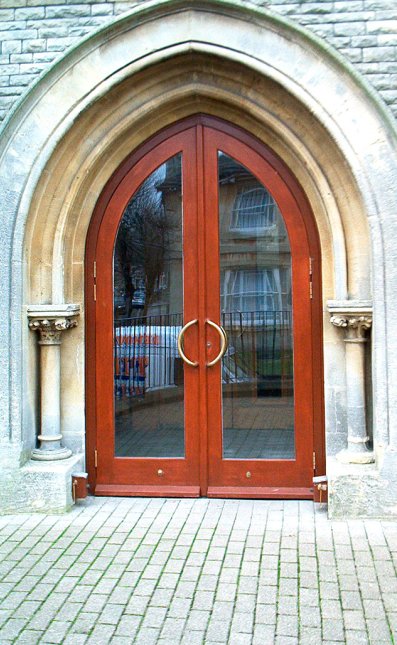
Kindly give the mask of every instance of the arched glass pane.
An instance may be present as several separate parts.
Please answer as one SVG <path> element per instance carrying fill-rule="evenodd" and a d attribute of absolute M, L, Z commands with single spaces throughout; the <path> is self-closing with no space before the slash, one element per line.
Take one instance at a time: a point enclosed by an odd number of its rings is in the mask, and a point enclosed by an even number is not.
<path fill-rule="evenodd" d="M 223 428 L 223 459 L 293 459 L 295 455 L 294 426 L 292 304 L 291 285 L 291 257 L 289 241 L 283 219 L 272 196 L 246 168 L 224 153 L 219 152 L 220 279 L 221 320 L 228 337 L 228 348 L 222 362 Z"/>
<path fill-rule="evenodd" d="M 127 205 L 119 226 L 114 252 L 114 339 L 115 455 L 121 457 L 184 457 L 184 447 L 183 368 L 177 350 L 177 337 L 181 328 L 183 307 L 181 154 L 163 164 L 146 179 Z"/>

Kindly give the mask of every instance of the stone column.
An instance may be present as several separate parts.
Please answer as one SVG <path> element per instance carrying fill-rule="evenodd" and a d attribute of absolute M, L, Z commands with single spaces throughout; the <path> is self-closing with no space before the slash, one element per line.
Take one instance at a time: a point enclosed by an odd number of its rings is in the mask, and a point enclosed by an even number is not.
<path fill-rule="evenodd" d="M 79 305 L 50 305 L 40 306 L 28 306 L 29 328 L 39 332 L 40 360 L 40 398 L 41 402 L 40 413 L 40 433 L 38 437 L 40 443 L 40 447 L 32 451 L 31 459 L 46 461 L 65 459 L 71 456 L 71 450 L 61 446 L 62 435 L 61 428 L 61 410 L 60 406 L 61 396 L 61 354 L 60 349 L 62 332 L 78 325 L 75 318 L 79 313 Z"/>
<path fill-rule="evenodd" d="M 366 306 L 354 306 L 350 303 L 344 307 L 327 306 L 331 312 L 331 323 L 337 327 L 343 328 L 345 332 L 346 354 L 347 406 L 348 436 L 348 447 L 337 455 L 338 460 L 344 463 L 357 463 L 364 464 L 374 462 L 374 453 L 368 449 L 368 442 L 366 412 L 365 381 L 365 344 L 368 338 L 368 332 L 372 324 L 372 311 Z"/>

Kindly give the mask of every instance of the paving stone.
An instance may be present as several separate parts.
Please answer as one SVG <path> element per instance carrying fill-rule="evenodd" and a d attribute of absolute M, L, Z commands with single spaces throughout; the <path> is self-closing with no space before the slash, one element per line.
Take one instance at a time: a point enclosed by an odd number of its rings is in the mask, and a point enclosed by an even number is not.
<path fill-rule="evenodd" d="M 247 645 L 247 634 L 241 633 L 231 632 L 229 636 L 228 645 Z M 219 641 L 216 642 L 219 644 Z M 248 640 L 249 644 L 250 640 Z"/>
<path fill-rule="evenodd" d="M 299 618 L 301 626 L 307 628 L 321 628 L 321 620 L 320 609 L 316 607 L 304 607 L 300 606 Z"/>
<path fill-rule="evenodd" d="M 275 627 L 267 625 L 261 624 L 256 624 L 254 627 L 252 645 L 264 645 L 268 643 L 273 643 L 275 640 Z"/>
<path fill-rule="evenodd" d="M 152 606 L 169 607 L 174 594 L 174 589 L 156 589 L 152 596 L 150 601 Z M 184 599 L 175 598 L 174 602 L 177 602 L 179 600 L 182 602 L 189 602 L 189 606 L 191 602 Z"/>
<path fill-rule="evenodd" d="M 220 581 L 223 582 L 236 582 L 238 575 L 238 570 L 235 576 L 231 575 L 229 576 L 224 574 L 225 571 L 230 571 L 232 575 L 236 570 L 232 569 L 228 569 L 223 571 L 220 576 L 210 575 L 201 575 L 196 588 L 200 591 L 214 591 Z"/>
<path fill-rule="evenodd" d="M 317 607 L 319 604 L 319 593 L 316 588 L 312 589 L 306 588 L 299 588 L 299 594 L 300 602 L 301 606 L 313 607 Z"/>
<path fill-rule="evenodd" d="M 362 603 L 360 595 L 358 592 L 350 591 L 341 591 L 341 597 L 342 605 L 343 609 L 356 609 L 362 610 Z"/>
<path fill-rule="evenodd" d="M 345 641 L 346 645 L 368 645 L 369 643 L 368 636 L 366 631 L 351 631 L 347 630 L 345 633 Z"/>
<path fill-rule="evenodd" d="M 255 594 L 257 590 L 258 584 L 257 577 L 254 573 L 250 575 L 245 575 L 241 574 L 238 583 L 238 594 Z"/>
<path fill-rule="evenodd" d="M 275 603 L 270 605 L 258 604 L 255 611 L 255 623 L 258 624 L 272 625 L 276 623 L 277 611 Z"/>
<path fill-rule="evenodd" d="M 324 618 L 322 622 L 323 640 L 327 641 L 344 642 L 344 633 L 342 621 L 329 618 Z"/>
<path fill-rule="evenodd" d="M 107 599 L 107 596 L 102 594 L 94 594 L 90 595 L 84 605 L 84 612 L 100 612 L 106 603 Z"/>
<path fill-rule="evenodd" d="M 240 612 L 234 612 L 232 622 L 232 626 L 231 631 L 235 633 L 245 633 L 252 634 L 253 618 L 253 614 Z"/>
<path fill-rule="evenodd" d="M 65 636 L 71 625 L 71 622 L 63 620 L 54 620 L 46 631 L 43 635 L 43 641 L 50 643 L 63 643 Z"/>
<path fill-rule="evenodd" d="M 341 621 L 342 619 L 342 606 L 339 600 L 329 600 L 321 603 L 321 612 L 323 617 L 327 619 L 333 619 Z"/>
<path fill-rule="evenodd" d="M 276 632 L 277 636 L 283 635 L 289 637 L 298 637 L 298 617 L 289 615 L 279 615 L 277 619 Z"/>
<path fill-rule="evenodd" d="M 40 642 L 41 637 L 42 637 L 44 632 L 42 631 L 33 630 L 25 629 L 20 634 L 17 639 L 13 641 L 19 645 L 35 645 Z M 73 644 L 79 645 L 80 641 L 73 641 Z M 67 643 L 67 638 L 62 642 Z M 70 640 L 67 645 L 71 645 Z M 80 642 L 85 642 L 85 636 L 83 641 Z"/>
<path fill-rule="evenodd" d="M 123 616 L 120 620 L 117 626 L 116 633 L 115 631 L 116 636 L 125 636 L 131 638 L 134 636 L 141 622 L 142 618 L 137 616 Z"/>
<path fill-rule="evenodd" d="M 345 625 L 345 630 L 357 630 L 364 631 L 366 630 L 365 619 L 363 614 L 361 611 L 353 610 L 347 610 L 343 612 L 343 618 Z"/>
<path fill-rule="evenodd" d="M 28 619 L 14 618 L 10 618 L 3 627 L 0 632 L 1 639 L 0 642 L 3 640 L 6 641 L 12 641 L 16 639 L 18 635 L 19 635 L 26 625 Z"/>
<path fill-rule="evenodd" d="M 142 622 L 142 628 L 152 627 L 159 628 L 163 623 L 165 619 L 167 612 L 167 608 L 157 607 L 148 607 L 145 613 L 144 618 Z"/>
<path fill-rule="evenodd" d="M 165 638 L 174 639 L 169 642 L 178 642 L 178 639 L 181 637 L 185 621 L 183 619 L 175 618 L 167 618 L 163 625 L 161 632 L 161 637 Z M 140 638 L 140 635 L 137 637 Z"/>
<path fill-rule="evenodd" d="M 193 598 L 196 588 L 196 582 L 179 582 L 176 588 L 175 593 L 175 597 L 189 598 Z"/>
<path fill-rule="evenodd" d="M 397 593 L 381 593 L 382 600 L 386 611 L 388 613 L 395 611 L 395 610 L 397 606 Z"/>
<path fill-rule="evenodd" d="M 204 637 L 204 632 L 195 630 L 196 631 L 186 631 L 182 637 L 181 645 L 202 645 L 208 641 Z M 165 639 L 159 639 L 157 645 L 169 645 L 169 641 Z"/>
<path fill-rule="evenodd" d="M 298 638 L 294 637 L 284 636 L 286 635 L 276 636 L 275 642 L 274 640 L 275 645 L 299 645 L 299 641 Z"/>
<path fill-rule="evenodd" d="M 215 592 L 211 591 L 197 591 L 194 597 L 192 608 L 195 609 L 207 610 L 211 610 L 213 605 Z"/>
<path fill-rule="evenodd" d="M 390 630 L 387 620 L 367 619 L 367 626 L 370 642 L 377 640 L 377 642 L 386 641 L 384 642 L 391 641 L 391 637 Z"/>
<path fill-rule="evenodd" d="M 209 640 L 222 642 L 227 643 L 228 635 L 230 628 L 230 622 L 222 620 L 211 620 L 208 625 L 208 629 L 206 633 L 206 641 Z"/>
<path fill-rule="evenodd" d="M 298 583 L 297 579 L 291 578 L 290 579 L 284 578 L 279 579 L 279 593 L 281 596 L 288 595 L 293 596 L 297 596 L 298 588 Z"/>
<path fill-rule="evenodd" d="M 70 633 L 83 634 L 89 634 L 98 619 L 98 614 L 92 613 L 81 612 L 78 616 L 76 620 L 72 625 L 70 629 Z"/>
<path fill-rule="evenodd" d="M 209 611 L 192 609 L 188 614 L 188 618 L 186 624 L 186 629 L 188 630 L 205 629 L 208 623 L 210 616 L 211 612 Z"/>
<path fill-rule="evenodd" d="M 117 625 L 124 610 L 124 605 L 107 604 L 99 616 L 98 621 L 100 623 L 113 625 Z"/>
<path fill-rule="evenodd" d="M 302 627 L 300 633 L 300 640 L 302 644 L 307 645 L 318 645 L 322 642 L 321 639 L 321 629 L 318 628 Z"/>

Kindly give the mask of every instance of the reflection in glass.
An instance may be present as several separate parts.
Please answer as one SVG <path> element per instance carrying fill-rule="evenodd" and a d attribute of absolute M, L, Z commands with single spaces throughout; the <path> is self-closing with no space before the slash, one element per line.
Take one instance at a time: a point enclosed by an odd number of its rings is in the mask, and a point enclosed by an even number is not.
<path fill-rule="evenodd" d="M 288 237 L 283 219 L 272 196 L 245 167 L 219 151 L 219 195 L 221 286 L 221 322 L 228 337 L 228 349 L 222 361 L 223 427 L 223 457 L 227 459 L 293 459 L 295 455 L 293 385 L 293 352 L 291 274 L 291 257 Z"/>
<path fill-rule="evenodd" d="M 177 155 L 162 165 L 148 177 L 127 205 L 119 226 L 114 252 L 114 346 L 115 428 L 115 455 L 121 457 L 184 457 L 184 447 L 183 368 L 177 350 L 177 337 L 182 325 L 183 297 L 182 258 L 182 212 L 181 155 Z"/>

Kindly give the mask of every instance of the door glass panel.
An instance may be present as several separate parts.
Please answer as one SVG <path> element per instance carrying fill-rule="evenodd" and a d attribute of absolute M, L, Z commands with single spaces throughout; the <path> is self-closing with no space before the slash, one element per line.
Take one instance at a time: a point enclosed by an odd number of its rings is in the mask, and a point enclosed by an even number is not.
<path fill-rule="evenodd" d="M 185 452 L 183 396 L 184 392 L 183 369 L 177 350 L 177 337 L 181 328 L 183 307 L 182 242 L 182 207 L 181 154 L 163 164 L 146 179 L 127 205 L 120 223 L 115 245 L 113 266 L 114 286 L 114 386 L 115 408 L 115 455 L 121 457 L 155 457 L 159 458 L 184 457 Z"/>
<path fill-rule="evenodd" d="M 219 151 L 220 288 L 221 321 L 228 338 L 228 348 L 222 360 L 223 439 L 223 459 L 293 459 L 295 455 L 293 387 L 293 351 L 291 273 L 291 257 L 289 241 L 283 219 L 272 196 L 246 168 Z"/>

